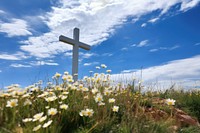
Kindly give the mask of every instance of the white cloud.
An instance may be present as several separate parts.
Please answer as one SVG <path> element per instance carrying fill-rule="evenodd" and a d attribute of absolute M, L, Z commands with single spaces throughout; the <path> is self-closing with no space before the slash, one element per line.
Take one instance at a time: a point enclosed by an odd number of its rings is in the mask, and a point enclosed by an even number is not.
<path fill-rule="evenodd" d="M 157 17 L 152 19 L 151 19 L 147 22 L 154 23 L 160 19 Z"/>
<path fill-rule="evenodd" d="M 173 81 L 177 82 L 184 81 L 190 81 L 190 86 L 193 85 L 194 81 L 194 79 L 196 79 L 200 80 L 200 55 L 193 57 L 184 59 L 176 60 L 165 63 L 167 64 L 157 66 L 153 66 L 148 68 L 143 69 L 142 72 L 143 75 L 142 76 L 144 81 L 147 82 L 157 82 L 155 81 L 167 82 L 169 83 Z M 141 71 L 139 70 L 135 71 L 134 70 L 135 76 L 133 73 L 127 73 L 123 74 L 123 77 L 125 77 L 130 80 L 134 79 L 133 78 L 133 76 L 140 77 L 140 75 Z M 113 75 L 112 75 L 114 79 L 118 79 L 115 77 L 120 77 L 121 74 L 115 74 Z M 130 72 L 133 72 L 133 69 L 131 69 Z M 126 71 L 128 72 L 128 70 L 124 70 Z"/>
<path fill-rule="evenodd" d="M 21 60 L 29 58 L 30 57 L 21 52 L 18 52 L 14 54 L 0 53 L 0 59 L 5 60 Z"/>
<path fill-rule="evenodd" d="M 52 61 L 54 60 L 48 60 L 46 61 L 33 61 L 29 63 L 30 65 L 35 66 L 41 66 L 45 65 L 54 66 L 58 66 L 59 64 Z"/>
<path fill-rule="evenodd" d="M 32 33 L 30 31 L 29 26 L 28 26 L 26 21 L 21 19 L 11 19 L 11 21 L 9 22 L 0 22 L 0 32 L 5 33 L 6 33 L 8 37 L 19 36 L 23 36 L 32 35 Z"/>
<path fill-rule="evenodd" d="M 113 56 L 113 54 L 111 53 L 106 53 L 102 54 L 102 56 Z"/>
<path fill-rule="evenodd" d="M 4 14 L 6 13 L 2 10 L 0 10 L 0 14 Z"/>
<path fill-rule="evenodd" d="M 92 62 L 90 63 L 85 63 L 82 65 L 87 66 L 96 65 L 100 63 L 98 62 Z"/>
<path fill-rule="evenodd" d="M 150 42 L 148 40 L 144 40 L 142 41 L 138 44 L 136 44 L 130 45 L 133 47 L 141 47 L 148 46 L 148 42 Z"/>
<path fill-rule="evenodd" d="M 120 50 L 122 51 L 127 51 L 129 49 L 125 47 Z"/>
<path fill-rule="evenodd" d="M 79 54 L 81 58 L 83 58 L 87 59 L 91 57 L 97 55 L 94 53 L 84 53 L 80 52 L 80 54 Z"/>
<path fill-rule="evenodd" d="M 0 74 L 2 71 L 3 70 L 0 70 Z"/>
<path fill-rule="evenodd" d="M 200 45 L 200 43 L 197 43 L 193 45 L 198 46 Z"/>
<path fill-rule="evenodd" d="M 169 51 L 174 50 L 180 47 L 179 45 L 175 45 L 171 47 L 163 47 L 152 49 L 149 50 L 149 52 L 156 52 L 162 50 L 171 50 Z"/>
<path fill-rule="evenodd" d="M 181 9 L 179 10 L 184 11 L 186 11 L 196 6 L 197 4 L 198 6 L 198 4 L 200 1 L 200 0 L 190 0 L 192 1 L 188 0 L 190 1 L 183 1 L 181 5 Z"/>
<path fill-rule="evenodd" d="M 144 23 L 140 26 L 142 27 L 146 27 L 147 25 L 148 24 Z"/>
<path fill-rule="evenodd" d="M 25 51 L 30 52 L 32 56 L 40 57 L 41 58 L 52 57 L 57 54 L 71 50 L 71 46 L 60 42 L 58 42 L 58 35 L 62 34 L 69 37 L 72 37 L 72 31 L 74 27 L 80 28 L 80 41 L 84 42 L 90 45 L 96 45 L 108 39 L 115 31 L 116 27 L 118 27 L 125 23 L 128 17 L 140 19 L 144 15 L 145 15 L 154 11 L 160 11 L 159 17 L 163 14 L 167 12 L 171 7 L 177 4 L 183 4 L 188 5 L 191 1 L 190 7 L 195 6 L 196 2 L 191 2 L 197 0 L 187 0 L 189 1 L 181 0 L 160 0 L 162 1 L 154 0 L 149 1 L 147 0 L 101 0 L 103 1 L 96 0 L 90 1 L 92 0 L 70 0 L 66 1 L 62 0 L 59 0 L 57 5 L 51 8 L 52 10 L 40 17 L 49 28 L 49 32 L 44 34 L 40 36 L 34 36 L 29 38 L 25 41 L 22 41 L 27 44 L 20 48 Z"/>
<path fill-rule="evenodd" d="M 11 64 L 10 67 L 20 68 L 25 67 L 32 67 L 29 65 L 17 64 Z"/>

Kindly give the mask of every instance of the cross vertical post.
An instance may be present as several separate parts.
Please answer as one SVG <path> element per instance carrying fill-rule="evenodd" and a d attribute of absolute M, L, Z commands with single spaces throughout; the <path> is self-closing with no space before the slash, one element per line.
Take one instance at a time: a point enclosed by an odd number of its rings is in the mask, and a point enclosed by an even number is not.
<path fill-rule="evenodd" d="M 79 47 L 86 50 L 90 50 L 90 46 L 87 44 L 83 43 L 79 41 L 79 30 L 78 28 L 74 28 L 73 33 L 73 39 L 66 37 L 62 35 L 59 36 L 59 41 L 61 41 L 65 43 L 67 43 L 71 45 L 73 45 L 73 51 L 72 66 L 72 72 L 73 78 L 75 82 L 78 80 L 78 63 L 79 59 L 78 61 L 79 51 Z"/>
<path fill-rule="evenodd" d="M 78 61 L 79 51 L 78 53 L 79 49 L 79 44 L 78 46 L 79 38 L 79 29 L 78 28 L 74 28 L 73 34 L 73 38 L 76 42 L 73 46 L 73 55 L 72 68 L 72 72 L 74 81 L 77 81 L 78 79 Z"/>

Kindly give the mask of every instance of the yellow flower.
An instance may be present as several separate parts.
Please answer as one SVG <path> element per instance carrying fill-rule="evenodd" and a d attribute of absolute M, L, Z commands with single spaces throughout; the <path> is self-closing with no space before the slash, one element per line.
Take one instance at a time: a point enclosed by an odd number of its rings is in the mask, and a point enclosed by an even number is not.
<path fill-rule="evenodd" d="M 40 129 L 41 127 L 41 125 L 39 125 L 35 127 L 34 126 L 33 131 L 36 131 Z"/>
<path fill-rule="evenodd" d="M 52 115 L 53 116 L 57 114 L 57 109 L 53 108 L 52 108 L 48 110 L 48 115 Z"/>
<path fill-rule="evenodd" d="M 167 103 L 165 104 L 172 106 L 170 105 L 175 105 L 176 100 L 170 99 L 166 99 L 165 103 Z"/>
<path fill-rule="evenodd" d="M 114 103 L 115 101 L 115 99 L 114 98 L 110 98 L 109 101 L 109 103 Z"/>
<path fill-rule="evenodd" d="M 66 109 L 68 109 L 68 105 L 64 104 L 62 104 L 61 106 L 60 104 L 60 109 L 68 110 Z"/>
<path fill-rule="evenodd" d="M 42 117 L 44 113 L 42 111 L 41 113 L 35 114 L 33 117 L 33 121 L 37 121 L 42 118 Z"/>
<path fill-rule="evenodd" d="M 113 109 L 112 107 L 113 112 L 118 112 L 119 108 L 119 106 L 113 106 Z"/>
<path fill-rule="evenodd" d="M 18 99 L 12 99 L 9 101 L 7 101 L 7 103 L 6 107 L 10 107 L 11 108 L 17 106 L 18 106 Z"/>
<path fill-rule="evenodd" d="M 43 125 L 43 128 L 45 128 L 49 126 L 49 124 L 50 126 L 53 121 L 51 120 L 49 121 Z"/>

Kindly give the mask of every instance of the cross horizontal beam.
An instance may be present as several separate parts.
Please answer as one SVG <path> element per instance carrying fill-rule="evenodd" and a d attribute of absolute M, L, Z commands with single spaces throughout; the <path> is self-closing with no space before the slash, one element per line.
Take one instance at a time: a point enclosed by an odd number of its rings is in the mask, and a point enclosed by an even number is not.
<path fill-rule="evenodd" d="M 72 45 L 77 44 L 78 44 L 80 48 L 87 50 L 90 50 L 90 46 L 84 43 L 78 41 L 78 42 L 75 40 L 62 35 L 59 36 L 59 41 L 61 41 Z"/>

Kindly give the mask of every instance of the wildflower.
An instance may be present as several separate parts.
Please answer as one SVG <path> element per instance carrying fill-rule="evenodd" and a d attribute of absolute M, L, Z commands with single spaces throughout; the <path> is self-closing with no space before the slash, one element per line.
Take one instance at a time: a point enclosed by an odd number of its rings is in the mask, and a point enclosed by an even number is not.
<path fill-rule="evenodd" d="M 94 112 L 93 109 L 88 109 L 84 110 L 80 110 L 82 111 L 78 114 L 81 116 L 86 116 L 90 117 L 93 116 Z"/>
<path fill-rule="evenodd" d="M 84 95 L 84 99 L 89 99 L 89 96 L 87 94 L 85 97 Z"/>
<path fill-rule="evenodd" d="M 65 82 L 67 80 L 67 76 L 65 75 L 63 75 L 62 78 Z"/>
<path fill-rule="evenodd" d="M 64 75 L 68 75 L 70 73 L 66 71 L 65 70 Z"/>
<path fill-rule="evenodd" d="M 37 120 L 41 119 L 44 113 L 42 112 L 37 114 L 36 114 L 32 117 L 34 118 L 33 121 L 37 121 Z"/>
<path fill-rule="evenodd" d="M 68 109 L 68 105 L 64 104 L 62 104 L 61 106 L 60 104 L 60 109 L 68 110 L 66 109 Z"/>
<path fill-rule="evenodd" d="M 83 90 L 81 91 L 85 92 L 89 91 L 89 89 L 85 87 L 81 89 Z"/>
<path fill-rule="evenodd" d="M 82 111 L 78 114 L 81 116 L 85 116 L 86 112 L 85 110 L 80 110 Z"/>
<path fill-rule="evenodd" d="M 113 106 L 113 109 L 112 107 L 113 112 L 118 112 L 119 108 L 119 106 Z"/>
<path fill-rule="evenodd" d="M 109 101 L 109 103 L 114 103 L 115 101 L 115 99 L 114 98 L 110 98 Z"/>
<path fill-rule="evenodd" d="M 96 69 L 100 69 L 100 67 L 98 66 L 96 66 Z"/>
<path fill-rule="evenodd" d="M 102 102 L 103 100 L 103 95 L 102 97 L 101 93 L 98 93 L 95 97 L 95 101 L 98 102 Z"/>
<path fill-rule="evenodd" d="M 32 103 L 29 99 L 26 99 L 25 103 L 24 101 L 24 106 L 29 105 L 33 104 Z"/>
<path fill-rule="evenodd" d="M 65 92 L 67 91 L 61 93 L 64 95 L 70 94 L 68 93 L 70 92 Z"/>
<path fill-rule="evenodd" d="M 58 78 L 62 75 L 61 74 L 56 72 L 57 73 L 53 76 L 57 78 Z"/>
<path fill-rule="evenodd" d="M 98 106 L 102 106 L 106 104 L 104 102 L 100 102 L 99 101 Z"/>
<path fill-rule="evenodd" d="M 34 126 L 33 131 L 36 131 L 40 129 L 41 127 L 41 125 L 39 125 L 35 127 Z"/>
<path fill-rule="evenodd" d="M 108 70 L 105 72 L 110 73 L 111 73 L 111 70 Z"/>
<path fill-rule="evenodd" d="M 46 101 L 49 102 L 55 101 L 57 98 L 56 96 L 53 96 L 45 98 Z"/>
<path fill-rule="evenodd" d="M 107 68 L 108 67 L 104 64 L 101 64 L 102 69 L 103 68 Z"/>
<path fill-rule="evenodd" d="M 91 90 L 93 94 L 95 94 L 99 91 L 97 90 L 99 89 L 95 88 Z"/>
<path fill-rule="evenodd" d="M 175 105 L 176 100 L 170 99 L 166 99 L 165 103 L 168 105 Z"/>
<path fill-rule="evenodd" d="M 39 122 L 42 122 L 46 120 L 47 118 L 46 114 L 45 116 L 41 117 L 39 120 Z"/>
<path fill-rule="evenodd" d="M 51 120 L 49 121 L 43 125 L 43 128 L 45 128 L 49 126 L 49 124 L 50 126 L 53 121 Z"/>
<path fill-rule="evenodd" d="M 29 122 L 33 120 L 32 118 L 26 118 L 22 120 L 24 123 Z"/>
<path fill-rule="evenodd" d="M 67 99 L 67 96 L 62 95 L 60 98 L 62 99 L 60 100 L 64 100 Z"/>
<path fill-rule="evenodd" d="M 40 89 L 36 87 L 32 87 L 34 88 L 31 88 L 31 92 L 38 92 L 39 90 Z"/>
<path fill-rule="evenodd" d="M 107 89 L 104 90 L 104 95 L 110 95 L 111 93 L 111 91 Z"/>
<path fill-rule="evenodd" d="M 81 90 L 83 88 L 83 84 L 80 84 L 79 87 Z"/>
<path fill-rule="evenodd" d="M 10 107 L 11 108 L 17 106 L 18 106 L 18 99 L 12 99 L 9 101 L 7 101 L 7 103 L 6 107 Z"/>
<path fill-rule="evenodd" d="M 52 115 L 53 116 L 57 114 L 57 109 L 53 108 L 52 108 L 48 110 L 48 115 Z"/>
<path fill-rule="evenodd" d="M 86 109 L 86 111 L 85 115 L 89 117 L 93 116 L 94 112 L 93 109 Z"/>

